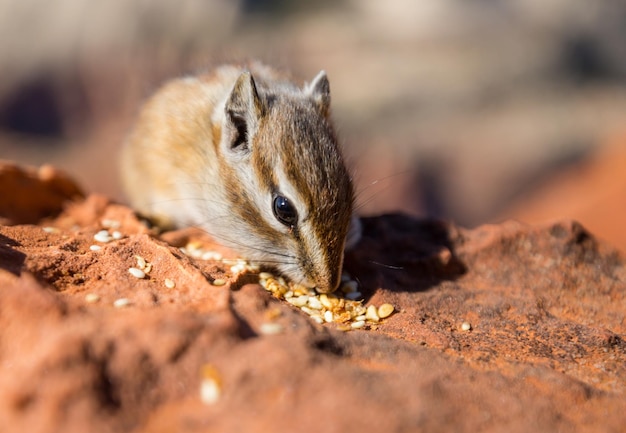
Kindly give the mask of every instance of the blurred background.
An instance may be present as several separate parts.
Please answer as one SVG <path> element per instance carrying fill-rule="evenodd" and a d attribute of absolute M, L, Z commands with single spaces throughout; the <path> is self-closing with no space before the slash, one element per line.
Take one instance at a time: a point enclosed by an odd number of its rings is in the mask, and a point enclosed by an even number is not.
<path fill-rule="evenodd" d="M 142 101 L 166 78 L 201 71 L 224 62 L 254 58 L 288 69 L 304 82 L 325 68 L 331 81 L 333 111 L 345 152 L 355 175 L 362 215 L 398 210 L 416 215 L 448 219 L 468 227 L 512 217 L 531 223 L 560 218 L 575 218 L 600 237 L 626 250 L 626 3 L 608 0 L 429 0 L 343 0 L 307 2 L 280 0 L 115 0 L 104 2 L 77 0 L 0 0 L 0 158 L 30 164 L 52 163 L 73 175 L 88 192 L 104 193 L 123 201 L 117 178 L 117 153 Z"/>

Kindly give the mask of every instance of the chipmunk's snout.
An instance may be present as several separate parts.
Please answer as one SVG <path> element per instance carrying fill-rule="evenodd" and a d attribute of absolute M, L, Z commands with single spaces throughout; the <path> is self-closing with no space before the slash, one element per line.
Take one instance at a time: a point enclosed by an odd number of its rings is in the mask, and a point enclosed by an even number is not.
<path fill-rule="evenodd" d="M 340 282 L 341 264 L 337 271 L 332 273 L 329 278 L 317 282 L 316 286 L 316 290 L 321 293 L 331 293 L 335 291 L 338 287 Z"/>

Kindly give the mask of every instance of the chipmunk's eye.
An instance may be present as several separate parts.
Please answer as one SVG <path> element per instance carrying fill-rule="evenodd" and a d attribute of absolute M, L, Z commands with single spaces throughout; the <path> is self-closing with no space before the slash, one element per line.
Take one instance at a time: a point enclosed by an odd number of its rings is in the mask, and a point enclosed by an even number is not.
<path fill-rule="evenodd" d="M 285 197 L 280 195 L 275 195 L 273 201 L 273 212 L 278 221 L 285 225 L 289 227 L 293 227 L 296 225 L 298 217 L 295 208 L 291 202 Z"/>

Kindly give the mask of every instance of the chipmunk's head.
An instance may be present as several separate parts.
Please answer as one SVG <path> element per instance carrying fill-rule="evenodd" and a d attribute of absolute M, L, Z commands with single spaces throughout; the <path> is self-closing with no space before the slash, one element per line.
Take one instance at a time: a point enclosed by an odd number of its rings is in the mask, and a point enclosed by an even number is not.
<path fill-rule="evenodd" d="M 345 244 L 353 209 L 353 189 L 350 176 L 346 168 L 329 118 L 330 106 L 330 88 L 326 75 L 323 71 L 309 84 L 300 89 L 293 86 L 267 86 L 261 81 L 257 84 L 249 71 L 239 76 L 225 104 L 219 152 L 229 202 L 233 203 L 232 212 L 237 224 L 236 233 L 245 233 L 235 247 L 248 258 L 274 267 L 295 282 L 311 287 L 315 285 L 320 292 L 331 292 L 339 286 Z"/>

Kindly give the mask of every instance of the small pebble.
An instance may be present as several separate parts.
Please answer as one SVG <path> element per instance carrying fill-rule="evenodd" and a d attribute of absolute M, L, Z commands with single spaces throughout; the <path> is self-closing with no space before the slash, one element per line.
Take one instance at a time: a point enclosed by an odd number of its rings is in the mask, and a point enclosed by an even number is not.
<path fill-rule="evenodd" d="M 132 267 L 128 269 L 128 271 L 129 273 L 136 278 L 141 279 L 145 278 L 146 275 L 144 271 L 140 269 Z"/>
<path fill-rule="evenodd" d="M 101 250 L 101 246 L 97 245 L 92 245 L 89 247 L 91 251 L 97 251 Z"/>
<path fill-rule="evenodd" d="M 390 303 L 386 303 L 381 305 L 378 309 L 378 316 L 382 319 L 389 317 L 394 311 L 395 310 L 393 306 L 394 305 L 388 304 Z"/>
<path fill-rule="evenodd" d="M 222 286 L 226 284 L 226 280 L 224 279 L 219 278 L 214 280 L 213 279 L 212 285 L 217 286 Z"/>
<path fill-rule="evenodd" d="M 174 281 L 168 278 L 167 277 L 164 281 L 164 285 L 169 289 L 171 289 L 175 288 L 176 285 Z"/>
<path fill-rule="evenodd" d="M 130 301 L 128 298 L 118 298 L 120 299 L 116 299 L 113 303 L 113 306 L 116 308 L 123 308 L 129 306 L 131 302 Z"/>
<path fill-rule="evenodd" d="M 88 303 L 95 303 L 99 301 L 100 300 L 100 296 L 96 294 L 92 293 L 89 293 L 85 295 L 85 301 Z"/>
<path fill-rule="evenodd" d="M 470 331 L 472 328 L 471 324 L 468 322 L 463 322 L 461 325 L 461 330 L 464 331 Z"/>

